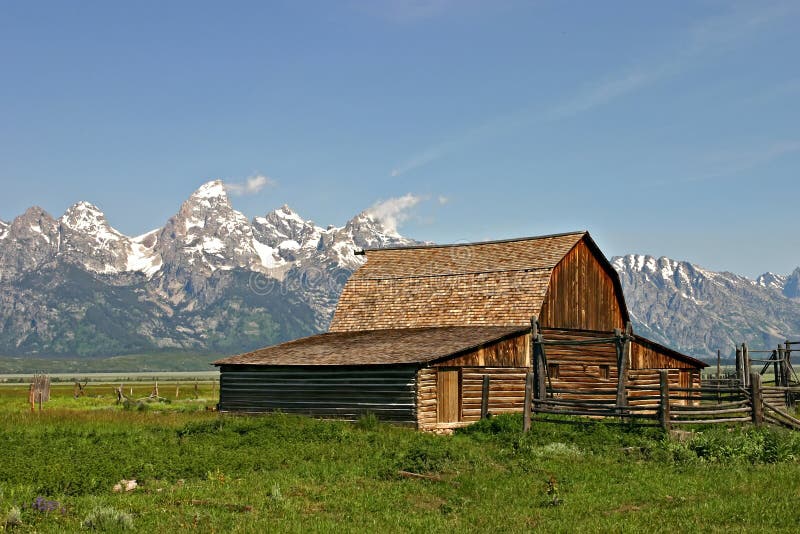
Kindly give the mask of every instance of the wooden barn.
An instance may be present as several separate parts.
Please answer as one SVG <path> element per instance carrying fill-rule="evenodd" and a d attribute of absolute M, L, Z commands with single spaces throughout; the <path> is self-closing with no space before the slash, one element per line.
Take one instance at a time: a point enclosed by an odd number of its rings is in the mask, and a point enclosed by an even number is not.
<path fill-rule="evenodd" d="M 278 411 L 352 420 L 369 411 L 380 418 L 429 430 L 463 425 L 480 419 L 486 375 L 489 385 L 486 409 L 492 413 L 522 410 L 526 375 L 533 368 L 535 351 L 547 352 L 546 375 L 549 389 L 569 391 L 617 385 L 622 371 L 625 384 L 652 384 L 661 369 L 669 369 L 670 382 L 679 387 L 698 386 L 704 363 L 634 334 L 629 327 L 629 316 L 617 274 L 586 231 L 563 234 L 468 244 L 422 246 L 365 250 L 366 263 L 353 274 L 342 292 L 329 332 L 215 361 L 221 371 L 220 410 L 249 412 Z"/>

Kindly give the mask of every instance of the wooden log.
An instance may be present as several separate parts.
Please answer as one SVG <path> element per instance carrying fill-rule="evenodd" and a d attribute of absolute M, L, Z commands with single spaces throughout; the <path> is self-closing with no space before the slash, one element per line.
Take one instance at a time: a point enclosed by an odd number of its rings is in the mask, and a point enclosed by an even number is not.
<path fill-rule="evenodd" d="M 586 416 L 611 417 L 616 417 L 618 414 L 616 410 L 590 410 L 568 409 L 542 408 L 537 408 L 537 414 L 541 413 L 559 415 Z"/>
<path fill-rule="evenodd" d="M 785 418 L 800 426 L 800 419 L 795 418 L 779 408 L 779 407 L 767 402 L 763 402 L 764 406 L 771 409 L 772 411 Z"/>
<path fill-rule="evenodd" d="M 698 424 L 716 424 L 736 422 L 751 422 L 751 417 L 747 416 L 745 417 L 719 418 L 715 419 L 708 419 L 686 420 L 672 420 L 670 425 Z"/>
<path fill-rule="evenodd" d="M 546 397 L 547 389 L 546 379 L 547 377 L 547 370 L 545 366 L 545 358 L 544 349 L 542 345 L 542 338 L 541 334 L 537 334 L 533 349 L 534 361 L 534 381 L 533 398 L 538 399 L 542 399 Z"/>
<path fill-rule="evenodd" d="M 673 405 L 671 413 L 672 420 L 682 417 L 692 417 L 704 415 L 713 415 L 735 413 L 751 413 L 751 407 L 730 408 L 724 409 L 716 409 L 716 408 L 704 410 L 682 411 L 676 410 Z"/>
<path fill-rule="evenodd" d="M 668 372 L 664 370 L 659 371 L 660 379 L 660 391 L 659 414 L 659 421 L 663 429 L 666 431 L 670 431 L 670 415 L 669 392 L 669 379 Z"/>
<path fill-rule="evenodd" d="M 436 481 L 441 481 L 443 480 L 441 476 L 437 475 L 422 474 L 411 472 L 400 470 L 402 471 L 398 471 L 398 475 L 405 478 L 421 479 L 425 480 Z"/>
<path fill-rule="evenodd" d="M 532 400 L 534 385 L 534 373 L 528 373 L 526 378 L 523 411 L 523 432 L 529 432 L 531 424 Z"/>
<path fill-rule="evenodd" d="M 745 400 L 740 401 L 717 404 L 710 405 L 690 406 L 692 405 L 684 406 L 673 406 L 672 409 L 674 411 L 690 411 L 710 409 L 723 409 L 739 407 L 745 407 L 749 406 L 749 401 Z"/>
<path fill-rule="evenodd" d="M 630 335 L 633 329 L 629 321 L 626 325 L 626 336 L 623 338 L 619 329 L 615 329 L 615 343 L 617 354 L 618 363 L 617 367 L 618 371 L 618 377 L 616 397 L 616 404 L 621 407 L 627 405 L 627 392 L 625 386 L 627 379 L 627 372 L 630 349 Z"/>
<path fill-rule="evenodd" d="M 743 382 L 742 373 L 743 375 L 742 354 L 741 347 L 737 347 L 736 350 L 736 364 L 735 362 L 736 368 L 736 373 L 737 379 L 741 382 Z"/>
<path fill-rule="evenodd" d="M 756 372 L 751 372 L 749 379 L 752 407 L 752 421 L 754 425 L 759 426 L 763 423 L 763 401 L 761 387 L 761 375 Z"/>

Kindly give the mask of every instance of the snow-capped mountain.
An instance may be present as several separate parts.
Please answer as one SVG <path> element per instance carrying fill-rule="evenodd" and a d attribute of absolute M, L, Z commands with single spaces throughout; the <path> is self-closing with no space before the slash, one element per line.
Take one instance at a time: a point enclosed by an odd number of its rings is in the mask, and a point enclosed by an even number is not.
<path fill-rule="evenodd" d="M 57 220 L 36 206 L 8 223 L 0 221 L 0 355 L 106 355 L 159 350 L 187 350 L 232 353 L 326 330 L 343 285 L 363 260 L 354 250 L 419 243 L 398 234 L 393 225 L 383 223 L 376 211 L 368 208 L 341 226 L 320 226 L 304 218 L 286 205 L 251 220 L 233 208 L 222 181 L 204 183 L 162 227 L 133 238 L 114 229 L 98 206 L 78 201 Z M 800 337 L 800 267 L 789 275 L 766 273 L 754 280 L 726 272 L 714 272 L 686 262 L 640 255 L 629 255 L 611 260 L 619 273 L 636 331 L 693 355 L 712 356 L 718 348 L 727 354 L 740 342 L 770 347 L 789 337 Z"/>
<path fill-rule="evenodd" d="M 724 356 L 730 356 L 734 346 L 745 341 L 752 346 L 772 347 L 790 337 L 800 336 L 800 300 L 795 300 L 800 294 L 795 281 L 800 281 L 800 267 L 790 277 L 766 273 L 753 280 L 729 272 L 714 272 L 684 261 L 641 255 L 629 255 L 612 259 L 612 264 L 619 273 L 635 330 L 687 353 L 702 356 L 715 355 L 718 348 Z"/>
<path fill-rule="evenodd" d="M 389 230 L 367 211 L 341 226 L 321 228 L 285 206 L 251 220 L 232 207 L 223 182 L 216 180 L 203 185 L 189 197 L 163 227 L 132 238 L 111 227 L 101 209 L 87 202 L 77 202 L 57 220 L 38 207 L 31 208 L 10 223 L 0 223 L 0 354 L 108 354 L 169 348 L 232 352 L 279 341 L 326 329 L 342 286 L 363 258 L 352 253 L 358 248 L 418 243 Z"/>

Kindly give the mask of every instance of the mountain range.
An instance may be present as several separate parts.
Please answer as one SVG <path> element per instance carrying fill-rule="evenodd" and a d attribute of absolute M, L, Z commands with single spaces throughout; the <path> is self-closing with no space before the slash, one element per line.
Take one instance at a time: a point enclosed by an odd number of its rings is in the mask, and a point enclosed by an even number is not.
<path fill-rule="evenodd" d="M 239 352 L 326 330 L 342 288 L 351 273 L 365 260 L 353 253 L 357 249 L 417 244 L 421 242 L 400 235 L 391 221 L 383 221 L 380 210 L 368 208 L 341 226 L 319 226 L 285 206 L 251 220 L 232 207 L 223 181 L 204 183 L 162 227 L 133 238 L 114 229 L 98 206 L 79 201 L 57 219 L 34 206 L 8 224 L 0 220 L 0 356 L 98 356 L 163 351 L 186 351 L 225 354 Z M 753 280 L 727 272 L 712 272 L 690 263 L 638 254 L 612 258 L 612 264 L 619 273 L 636 331 L 684 352 L 701 357 L 730 352 L 734 344 L 747 341 L 752 345 L 771 346 L 800 331 L 800 267 L 788 276 L 767 273 Z"/>
<path fill-rule="evenodd" d="M 341 226 L 323 228 L 305 220 L 287 206 L 251 220 L 232 208 L 223 182 L 214 180 L 197 189 L 163 227 L 137 237 L 129 237 L 112 228 L 99 208 L 85 201 L 73 205 L 57 220 L 35 206 L 9 223 L 0 222 L 0 355 L 63 355 L 94 356 L 164 350 L 180 350 L 231 353 L 311 334 L 326 329 L 339 294 L 350 273 L 364 261 L 353 253 L 358 248 L 416 244 L 385 225 L 368 209 Z"/>

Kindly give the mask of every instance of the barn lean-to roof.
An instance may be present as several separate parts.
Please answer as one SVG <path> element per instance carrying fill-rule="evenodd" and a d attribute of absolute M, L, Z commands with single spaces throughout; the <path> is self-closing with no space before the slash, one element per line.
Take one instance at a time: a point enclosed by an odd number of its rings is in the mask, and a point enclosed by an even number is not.
<path fill-rule="evenodd" d="M 586 231 L 476 243 L 368 249 L 362 252 L 368 261 L 352 275 L 340 297 L 329 331 L 348 331 L 364 329 L 470 325 L 526 325 L 533 315 L 538 315 L 548 290 L 552 271 L 579 242 L 584 241 L 600 259 L 618 291 L 626 321 L 627 316 L 618 276 Z"/>
<path fill-rule="evenodd" d="M 213 365 L 296 365 L 319 366 L 422 364 L 475 349 L 508 337 L 524 333 L 530 329 L 518 327 L 462 327 L 395 329 L 325 333 L 296 340 L 215 361 Z"/>

